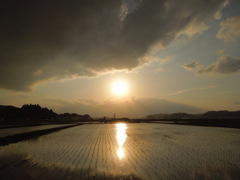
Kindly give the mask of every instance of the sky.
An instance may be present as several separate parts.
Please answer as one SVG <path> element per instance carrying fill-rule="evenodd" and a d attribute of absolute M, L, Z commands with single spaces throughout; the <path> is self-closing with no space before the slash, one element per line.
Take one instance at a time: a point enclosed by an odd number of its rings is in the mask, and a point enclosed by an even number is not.
<path fill-rule="evenodd" d="M 201 113 L 212 110 L 240 110 L 240 1 L 236 0 L 103 0 L 66 0 L 38 0 L 34 1 L 30 0 L 10 0 L 0 2 L 0 104 L 20 107 L 24 104 L 36 104 L 53 109 L 57 114 L 66 112 L 84 114 L 89 114 L 93 117 L 112 117 L 115 113 L 116 117 L 144 117 L 150 114 L 182 112 L 193 113 Z M 127 88 L 126 93 L 120 95 L 112 91 L 112 84 L 118 81 L 125 81 Z"/>

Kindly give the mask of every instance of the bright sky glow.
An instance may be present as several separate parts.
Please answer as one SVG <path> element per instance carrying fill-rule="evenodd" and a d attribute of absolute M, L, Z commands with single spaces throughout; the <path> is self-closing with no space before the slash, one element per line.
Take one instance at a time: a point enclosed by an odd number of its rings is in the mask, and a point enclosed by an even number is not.
<path fill-rule="evenodd" d="M 124 81 L 117 81 L 113 83 L 112 86 L 112 90 L 114 94 L 121 96 L 126 94 L 128 90 L 128 86 L 126 82 Z"/>

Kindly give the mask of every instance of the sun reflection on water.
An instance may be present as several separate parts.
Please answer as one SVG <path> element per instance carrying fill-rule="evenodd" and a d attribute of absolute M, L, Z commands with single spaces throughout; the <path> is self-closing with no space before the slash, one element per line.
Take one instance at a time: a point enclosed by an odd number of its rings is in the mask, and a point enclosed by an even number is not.
<path fill-rule="evenodd" d="M 116 135 L 118 146 L 117 154 L 119 159 L 121 160 L 124 156 L 125 155 L 124 152 L 123 146 L 125 142 L 127 137 L 126 132 L 127 127 L 126 124 L 122 123 L 118 123 L 117 125 L 116 123 Z"/>

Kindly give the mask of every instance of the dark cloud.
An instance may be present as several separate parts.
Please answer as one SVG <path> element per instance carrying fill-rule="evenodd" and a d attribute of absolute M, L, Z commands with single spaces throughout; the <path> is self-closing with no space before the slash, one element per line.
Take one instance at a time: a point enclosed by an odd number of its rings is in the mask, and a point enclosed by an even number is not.
<path fill-rule="evenodd" d="M 76 76 L 92 76 L 101 71 L 112 69 L 131 69 L 138 66 L 138 60 L 146 54 L 152 46 L 158 43 L 165 46 L 179 34 L 193 24 L 203 23 L 211 18 L 224 7 L 227 0 L 185 0 L 181 1 L 173 0 L 144 0 L 140 1 L 134 0 L 129 1 L 115 0 L 70 0 L 66 1 L 62 0 L 55 1 L 39 0 L 24 0 L 20 1 L 14 0 L 0 1 L 0 20 L 1 24 L 0 33 L 0 87 L 9 89 L 20 90 L 29 90 L 33 84 L 51 79 L 55 79 L 70 78 Z M 132 2 L 132 7 L 125 7 Z"/>
<path fill-rule="evenodd" d="M 234 73 L 240 71 L 240 58 L 236 58 L 228 56 L 221 56 L 216 62 L 209 66 L 204 68 L 202 68 L 196 71 L 197 74 L 201 75 L 205 74 L 216 75 L 227 74 Z"/>

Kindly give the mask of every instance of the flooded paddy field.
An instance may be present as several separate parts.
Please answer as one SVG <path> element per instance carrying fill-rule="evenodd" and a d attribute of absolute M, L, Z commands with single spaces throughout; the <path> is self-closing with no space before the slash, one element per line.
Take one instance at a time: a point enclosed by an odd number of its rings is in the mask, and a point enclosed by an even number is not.
<path fill-rule="evenodd" d="M 40 138 L 20 142 L 4 146 L 0 146 L 0 179 L 102 179 L 135 179 L 139 180 L 146 179 L 215 179 L 240 179 L 240 129 L 208 127 L 201 127 L 193 126 L 147 123 L 120 123 L 116 124 L 87 124 L 66 129 L 39 137 Z"/>

